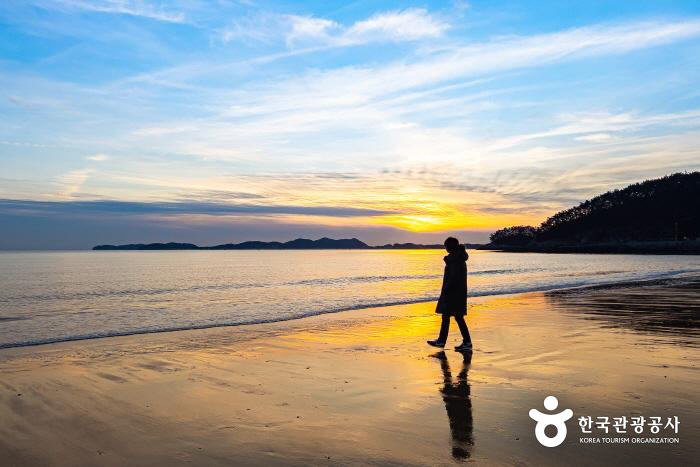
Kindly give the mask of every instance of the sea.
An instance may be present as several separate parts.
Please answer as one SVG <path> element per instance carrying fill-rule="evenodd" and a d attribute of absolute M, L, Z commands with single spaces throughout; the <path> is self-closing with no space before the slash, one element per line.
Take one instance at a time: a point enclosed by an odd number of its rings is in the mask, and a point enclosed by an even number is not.
<path fill-rule="evenodd" d="M 0 348 L 16 347 L 114 336 L 283 321 L 327 313 L 375 307 L 433 301 L 439 294 L 444 264 L 442 250 L 282 250 L 206 251 L 90 251 L 0 252 Z M 468 265 L 469 296 L 477 297 L 666 278 L 700 272 L 700 256 L 684 256 L 512 253 L 470 250 Z"/>

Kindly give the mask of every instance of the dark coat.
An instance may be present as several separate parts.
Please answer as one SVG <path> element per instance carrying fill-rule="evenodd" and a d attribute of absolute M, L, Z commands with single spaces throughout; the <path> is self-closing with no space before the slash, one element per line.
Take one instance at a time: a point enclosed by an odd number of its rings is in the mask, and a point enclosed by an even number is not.
<path fill-rule="evenodd" d="M 461 252 L 452 253 L 444 257 L 445 265 L 441 294 L 436 309 L 436 313 L 444 314 L 445 313 L 452 316 L 462 316 L 466 315 L 467 288 L 467 269 L 466 262 L 467 256 Z"/>

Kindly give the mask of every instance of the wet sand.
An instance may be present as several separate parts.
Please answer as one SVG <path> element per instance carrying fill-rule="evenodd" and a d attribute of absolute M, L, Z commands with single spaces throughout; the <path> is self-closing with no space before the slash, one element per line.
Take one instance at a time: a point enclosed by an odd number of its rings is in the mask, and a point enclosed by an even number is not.
<path fill-rule="evenodd" d="M 658 282 L 648 285 L 496 297 L 471 301 L 468 321 L 476 347 L 471 359 L 450 349 L 459 342 L 454 322 L 447 351 L 440 353 L 424 344 L 426 339 L 435 337 L 439 323 L 432 304 L 409 305 L 340 313 L 281 323 L 124 337 L 0 350 L 0 465 L 166 465 L 446 465 L 463 462 L 491 465 L 698 465 L 700 454 L 700 339 L 699 330 L 700 290 L 697 282 Z M 613 416 L 680 417 L 678 434 L 667 428 L 654 435 L 647 426 L 642 433 L 614 434 L 594 429 L 592 434 L 582 434 L 577 418 L 585 416 Z M 561 446 L 546 449 L 536 441 L 529 409 L 544 411 L 543 399 L 550 394 L 559 398 L 559 411 L 571 407 L 575 417 L 567 422 L 568 436 Z M 581 437 L 678 437 L 679 444 L 583 444 Z"/>

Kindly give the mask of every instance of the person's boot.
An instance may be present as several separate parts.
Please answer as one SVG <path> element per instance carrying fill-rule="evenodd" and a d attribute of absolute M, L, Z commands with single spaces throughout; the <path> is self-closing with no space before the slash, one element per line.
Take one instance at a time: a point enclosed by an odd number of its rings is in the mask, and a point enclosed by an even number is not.
<path fill-rule="evenodd" d="M 473 347 L 471 342 L 464 342 L 458 346 L 454 347 L 455 351 L 462 352 L 471 352 L 473 351 Z"/>
<path fill-rule="evenodd" d="M 428 340 L 427 343 L 428 344 L 434 347 L 443 348 L 444 348 L 445 344 L 445 342 L 443 342 L 437 339 L 433 340 Z"/>

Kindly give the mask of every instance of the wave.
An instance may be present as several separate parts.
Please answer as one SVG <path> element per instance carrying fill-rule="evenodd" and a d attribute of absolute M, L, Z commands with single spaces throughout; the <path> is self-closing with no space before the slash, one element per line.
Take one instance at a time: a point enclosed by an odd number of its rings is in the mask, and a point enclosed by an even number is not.
<path fill-rule="evenodd" d="M 5 343 L 0 343 L 0 349 L 52 344 L 56 343 L 135 335 L 241 326 L 289 321 L 327 314 L 364 309 L 423 303 L 436 301 L 437 297 L 402 300 L 367 302 L 346 306 L 325 309 L 285 316 L 230 322 L 195 324 L 180 326 L 142 328 L 119 331 L 109 331 L 58 337 L 29 340 Z M 611 287 L 647 286 L 660 284 L 662 280 L 670 281 L 688 278 L 690 274 L 700 273 L 700 269 L 687 269 L 683 270 L 645 274 L 625 281 L 618 280 L 599 282 L 593 282 L 582 280 L 528 287 L 515 287 L 506 289 L 475 291 L 469 294 L 470 297 L 483 297 L 554 291 L 577 290 L 582 290 Z"/>
<path fill-rule="evenodd" d="M 435 274 L 420 275 L 380 276 L 354 276 L 346 277 L 309 279 L 296 281 L 261 283 L 249 283 L 200 285 L 188 287 L 172 288 L 130 289 L 62 293 L 20 295 L 0 297 L 0 303 L 10 302 L 18 300 L 33 301 L 58 300 L 75 300 L 125 296 L 145 296 L 189 292 L 259 288 L 269 288 L 291 286 L 312 286 L 335 285 L 344 283 L 379 282 L 402 280 L 427 280 L 440 279 L 443 275 Z"/>
<path fill-rule="evenodd" d="M 442 278 L 442 274 L 420 274 L 418 275 L 365 276 L 354 276 L 330 278 L 319 278 L 273 283 L 246 283 L 199 285 L 175 288 L 125 289 L 62 293 L 36 294 L 19 295 L 0 297 L 0 303 L 7 303 L 20 300 L 25 301 L 70 300 L 82 300 L 108 297 L 131 296 L 147 296 L 180 293 L 259 288 L 266 288 L 292 286 L 317 286 L 362 283 L 420 280 L 437 280 Z M 540 270 L 535 268 L 525 268 L 521 269 L 497 269 L 469 272 L 470 276 L 505 274 L 520 274 Z"/>

